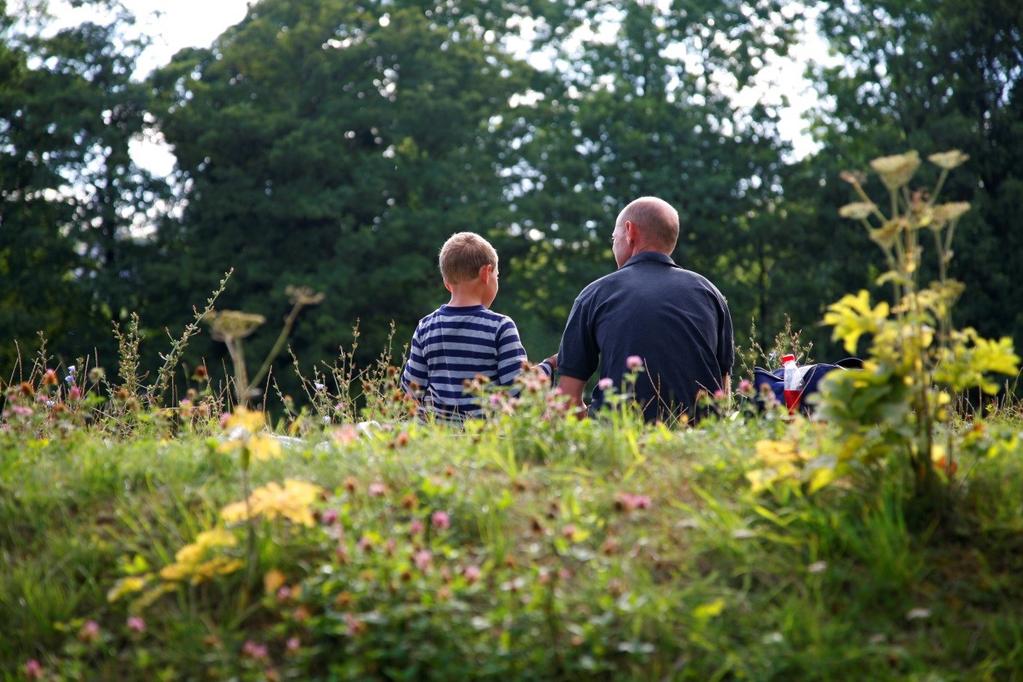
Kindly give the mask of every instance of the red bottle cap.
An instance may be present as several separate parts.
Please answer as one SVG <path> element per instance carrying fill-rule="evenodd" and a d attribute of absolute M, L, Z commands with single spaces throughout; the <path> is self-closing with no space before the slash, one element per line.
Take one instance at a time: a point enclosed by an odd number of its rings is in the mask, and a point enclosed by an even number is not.
<path fill-rule="evenodd" d="M 789 362 L 796 362 L 796 356 L 792 354 L 787 354 L 782 356 L 781 360 L 782 366 Z"/>

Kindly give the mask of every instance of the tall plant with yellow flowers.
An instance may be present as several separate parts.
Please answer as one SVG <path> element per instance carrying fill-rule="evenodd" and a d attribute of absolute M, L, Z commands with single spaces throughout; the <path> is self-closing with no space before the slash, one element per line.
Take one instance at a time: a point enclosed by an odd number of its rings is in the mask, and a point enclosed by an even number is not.
<path fill-rule="evenodd" d="M 927 157 L 941 172 L 932 190 L 911 190 L 909 184 L 922 163 L 917 151 L 875 159 L 870 165 L 887 190 L 886 202 L 875 203 L 864 188 L 865 176 L 848 171 L 841 176 L 855 191 L 859 200 L 840 208 L 840 216 L 861 222 L 871 240 L 881 248 L 889 268 L 876 282 L 892 286 L 892 301 L 872 301 L 867 291 L 850 294 L 830 306 L 823 321 L 834 328 L 833 337 L 841 341 L 848 352 L 855 353 L 861 337 L 869 337 L 868 358 L 862 369 L 832 373 L 825 383 L 820 414 L 841 431 L 839 461 L 886 461 L 894 454 L 905 458 L 913 470 L 917 497 L 934 501 L 947 487 L 940 485 L 953 479 L 960 442 L 955 431 L 948 426 L 953 395 L 976 386 L 989 395 L 999 390 L 991 374 L 1015 375 L 1019 361 L 1009 337 L 988 341 L 971 328 L 955 329 L 950 319 L 953 306 L 964 290 L 963 284 L 949 277 L 953 240 L 960 220 L 970 207 L 966 202 L 937 203 L 950 172 L 969 158 L 956 149 Z M 937 260 L 937 279 L 924 285 L 920 279 L 925 244 L 931 243 Z"/>

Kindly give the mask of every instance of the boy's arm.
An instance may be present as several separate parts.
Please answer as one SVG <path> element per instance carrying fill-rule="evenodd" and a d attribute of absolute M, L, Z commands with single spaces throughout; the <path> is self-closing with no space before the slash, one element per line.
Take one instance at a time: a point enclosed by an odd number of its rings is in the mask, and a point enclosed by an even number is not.
<path fill-rule="evenodd" d="M 524 364 L 529 362 L 524 348 L 521 342 L 516 325 L 511 318 L 507 318 L 498 329 L 495 342 L 497 351 L 497 372 L 496 383 L 501 386 L 510 386 L 522 370 Z"/>
<path fill-rule="evenodd" d="M 401 379 L 401 385 L 405 392 L 419 403 L 429 384 L 428 375 L 428 369 L 419 338 L 419 328 L 417 327 L 410 344 L 409 356 L 403 371 Z"/>

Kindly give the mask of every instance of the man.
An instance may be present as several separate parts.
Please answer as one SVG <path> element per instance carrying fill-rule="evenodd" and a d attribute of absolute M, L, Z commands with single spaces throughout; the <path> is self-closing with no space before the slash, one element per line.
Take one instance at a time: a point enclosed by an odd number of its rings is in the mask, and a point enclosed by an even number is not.
<path fill-rule="evenodd" d="M 612 235 L 612 247 L 618 270 L 591 283 L 576 298 L 562 338 L 558 360 L 560 375 L 559 389 L 581 408 L 583 387 L 599 366 L 601 375 L 618 388 L 629 369 L 626 361 L 644 363 L 634 390 L 648 421 L 697 416 L 695 406 L 699 392 L 729 391 L 729 376 L 734 358 L 732 322 L 725 298 L 705 277 L 677 266 L 670 256 L 679 237 L 679 213 L 668 203 L 655 197 L 642 197 L 627 205 L 618 216 Z M 593 392 L 590 413 L 602 406 L 604 380 Z"/>

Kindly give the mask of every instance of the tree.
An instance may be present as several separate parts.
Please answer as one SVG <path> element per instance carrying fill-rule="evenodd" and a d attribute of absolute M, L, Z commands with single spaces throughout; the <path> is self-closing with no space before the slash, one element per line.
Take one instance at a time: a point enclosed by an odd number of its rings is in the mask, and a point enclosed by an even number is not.
<path fill-rule="evenodd" d="M 914 148 L 925 154 L 957 147 L 972 157 L 956 174 L 942 195 L 975 204 L 958 230 L 954 277 L 965 282 L 968 294 L 957 308 L 958 323 L 976 327 L 983 335 L 1013 334 L 1018 344 L 1023 340 L 1023 314 L 1016 303 L 1023 294 L 1023 286 L 1017 274 L 1023 264 L 1023 234 L 1016 227 L 1016 215 L 1023 204 L 1023 37 L 1023 5 L 1012 0 L 931 2 L 872 0 L 854 3 L 835 1 L 825 3 L 820 26 L 846 63 L 836 68 L 817 68 L 821 92 L 833 105 L 820 112 L 815 127 L 823 146 L 816 158 L 804 164 L 803 173 L 816 181 L 786 185 L 786 195 L 816 219 L 819 233 L 829 234 L 834 228 L 844 244 L 854 234 L 860 251 L 869 249 L 865 236 L 838 225 L 835 209 L 851 196 L 837 174 L 843 168 L 863 167 L 870 158 Z M 863 280 L 850 285 L 850 271 L 828 272 L 833 266 L 821 262 L 815 269 L 816 276 L 831 282 L 842 281 L 846 290 L 863 285 Z"/>
<path fill-rule="evenodd" d="M 513 94 L 525 88 L 531 70 L 502 51 L 488 17 L 505 6 L 498 3 L 461 3 L 265 0 L 253 6 L 244 20 L 221 36 L 211 49 L 182 51 L 151 80 L 160 100 L 158 124 L 178 156 L 178 182 L 189 189 L 181 220 L 169 220 L 161 226 L 158 258 L 148 272 L 149 281 L 164 283 L 149 292 L 147 318 L 164 322 L 173 297 L 208 289 L 224 269 L 235 266 L 235 275 L 223 305 L 273 317 L 283 309 L 284 287 L 297 283 L 327 294 L 321 307 L 298 325 L 293 345 L 304 363 L 328 359 L 350 338 L 350 325 L 359 318 L 365 335 L 363 345 L 377 352 L 393 318 L 401 324 L 399 343 L 404 343 L 413 323 L 445 299 L 434 259 L 445 238 L 459 229 L 483 232 L 506 221 L 499 153 L 509 136 L 501 122 Z M 270 340 L 254 337 L 251 344 L 258 356 Z"/>
<path fill-rule="evenodd" d="M 729 299 L 734 319 L 741 329 L 755 311 L 765 309 L 758 288 L 765 250 L 770 251 L 779 227 L 772 208 L 777 202 L 782 146 L 776 132 L 777 110 L 763 105 L 743 113 L 728 94 L 749 84 L 769 52 L 784 53 L 792 37 L 788 22 L 781 20 L 784 3 L 698 3 L 680 0 L 667 7 L 650 2 L 625 2 L 591 8 L 582 24 L 587 29 L 561 44 L 553 75 L 537 104 L 538 113 L 524 136 L 527 159 L 513 203 L 517 230 L 533 241 L 531 247 L 518 249 L 515 269 L 529 272 L 516 296 L 518 309 L 541 323 L 534 333 L 556 344 L 575 295 L 584 286 L 613 267 L 609 239 L 615 216 L 630 199 L 653 193 L 679 208 L 683 226 L 675 258 L 684 266 L 711 277 Z"/>
<path fill-rule="evenodd" d="M 13 338 L 29 342 L 39 330 L 56 341 L 55 349 L 70 357 L 89 354 L 95 346 L 108 347 L 110 319 L 121 309 L 130 310 L 138 281 L 132 281 L 135 246 L 130 230 L 158 197 L 159 185 L 131 162 L 127 145 L 144 128 L 145 90 L 130 80 L 140 43 L 121 39 L 121 29 L 132 17 L 115 12 L 108 24 L 87 23 L 46 37 L 21 31 L 4 3 L 0 1 L 0 71 L 0 271 L 6 276 L 0 304 L 0 325 L 7 337 L 0 351 L 0 367 L 10 367 L 14 359 Z"/>

